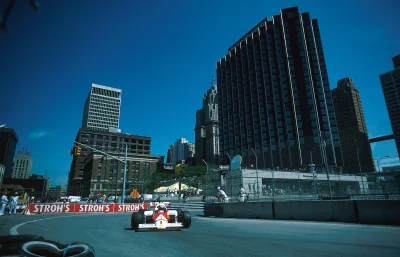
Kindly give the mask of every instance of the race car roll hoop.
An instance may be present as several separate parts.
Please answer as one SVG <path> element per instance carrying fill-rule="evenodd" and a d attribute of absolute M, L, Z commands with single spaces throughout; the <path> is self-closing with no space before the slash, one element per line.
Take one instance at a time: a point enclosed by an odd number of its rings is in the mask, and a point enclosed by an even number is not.
<path fill-rule="evenodd" d="M 157 203 L 154 209 L 142 210 L 137 211 L 139 212 L 133 212 L 131 218 L 131 228 L 138 232 L 143 229 L 161 230 L 170 229 L 188 229 L 191 225 L 191 214 L 187 211 L 183 211 L 180 209 L 169 209 L 162 203 Z"/>

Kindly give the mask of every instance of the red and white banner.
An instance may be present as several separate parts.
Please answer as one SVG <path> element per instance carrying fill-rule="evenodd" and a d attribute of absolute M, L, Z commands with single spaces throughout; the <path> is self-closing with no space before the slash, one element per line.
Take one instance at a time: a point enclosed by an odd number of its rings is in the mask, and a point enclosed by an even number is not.
<path fill-rule="evenodd" d="M 111 212 L 116 213 L 137 212 L 140 210 L 147 210 L 149 206 L 147 203 L 118 204 L 53 204 L 29 204 L 28 210 L 32 214 L 45 214 L 68 213 L 107 213 Z"/>

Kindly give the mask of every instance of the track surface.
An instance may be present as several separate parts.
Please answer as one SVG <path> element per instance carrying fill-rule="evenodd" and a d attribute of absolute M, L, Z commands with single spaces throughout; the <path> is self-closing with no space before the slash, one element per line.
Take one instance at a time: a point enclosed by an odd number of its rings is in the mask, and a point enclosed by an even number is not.
<path fill-rule="evenodd" d="M 359 225 L 353 224 L 293 221 L 259 220 L 208 218 L 197 216 L 192 212 L 192 227 L 186 230 L 161 232 L 135 232 L 130 229 L 130 214 L 98 214 L 64 215 L 6 216 L 0 217 L 0 234 L 34 234 L 40 235 L 47 239 L 65 243 L 72 241 L 79 241 L 91 244 L 96 249 L 96 256 L 172 256 L 176 257 L 185 256 L 275 256 L 360 256 L 364 257 L 371 256 L 400 256 L 400 227 Z"/>

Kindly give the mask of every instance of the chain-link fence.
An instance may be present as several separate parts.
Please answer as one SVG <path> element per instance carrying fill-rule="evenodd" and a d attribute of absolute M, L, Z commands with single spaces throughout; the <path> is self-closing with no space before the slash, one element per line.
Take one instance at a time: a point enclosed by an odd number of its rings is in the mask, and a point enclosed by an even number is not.
<path fill-rule="evenodd" d="M 231 202 L 237 201 L 240 186 L 244 186 L 247 201 L 269 201 L 292 200 L 331 200 L 348 199 L 400 199 L 400 178 L 396 173 L 383 176 L 380 175 L 387 173 L 378 173 L 358 174 L 352 175 L 348 174 L 344 175 L 336 174 L 284 171 L 259 170 L 251 169 L 243 169 L 229 172 L 224 177 L 218 172 L 212 172 L 207 176 L 208 194 L 212 198 L 214 193 L 217 194 L 217 187 L 219 186 L 226 192 L 229 197 Z"/>

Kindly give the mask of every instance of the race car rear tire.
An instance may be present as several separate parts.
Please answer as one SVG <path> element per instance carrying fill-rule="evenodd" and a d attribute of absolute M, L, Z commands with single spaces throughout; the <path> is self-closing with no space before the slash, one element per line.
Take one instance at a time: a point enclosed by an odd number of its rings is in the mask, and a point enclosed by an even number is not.
<path fill-rule="evenodd" d="M 140 212 L 136 212 L 132 213 L 131 222 L 131 228 L 137 231 L 140 223 L 141 225 L 143 222 L 144 216 L 144 212 L 142 211 L 138 211 Z"/>
<path fill-rule="evenodd" d="M 182 217 L 182 209 L 173 209 L 176 210 L 177 214 L 175 217 L 175 215 L 171 215 L 171 219 L 169 221 L 170 223 L 181 222 L 183 222 L 180 220 L 183 220 L 179 217 Z"/>
<path fill-rule="evenodd" d="M 187 211 L 182 211 L 182 220 L 183 228 L 189 228 L 191 225 L 191 216 L 189 212 Z"/>

